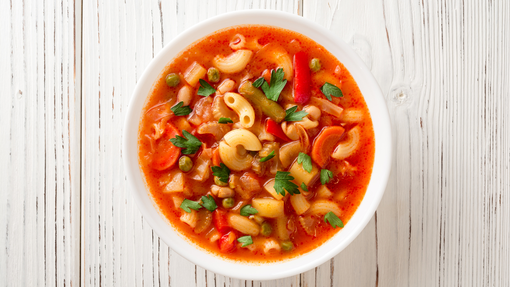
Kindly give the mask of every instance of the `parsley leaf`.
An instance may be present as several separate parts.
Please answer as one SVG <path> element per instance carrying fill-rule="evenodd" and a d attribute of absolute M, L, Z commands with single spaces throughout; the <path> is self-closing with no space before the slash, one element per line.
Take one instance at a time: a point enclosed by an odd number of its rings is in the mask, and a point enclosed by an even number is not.
<path fill-rule="evenodd" d="M 343 222 L 332 212 L 331 211 L 324 215 L 324 222 L 328 222 L 333 228 L 340 227 L 342 227 L 343 229 L 344 225 Z"/>
<path fill-rule="evenodd" d="M 275 73 L 274 69 L 271 73 L 271 76 L 270 82 L 269 86 L 268 83 L 264 81 L 264 82 L 261 87 L 265 94 L 267 98 L 274 101 L 278 101 L 279 96 L 281 92 L 285 86 L 287 82 L 287 80 L 283 80 L 284 76 L 284 72 L 282 68 L 278 68 Z"/>
<path fill-rule="evenodd" d="M 172 107 L 171 110 L 176 116 L 184 116 L 189 114 L 193 111 L 192 110 L 189 106 L 183 106 L 183 100 Z"/>
<path fill-rule="evenodd" d="M 307 171 L 309 173 L 311 173 L 313 167 L 311 158 L 307 154 L 300 152 L 298 156 L 297 161 L 298 164 L 302 164 L 303 169 Z"/>
<path fill-rule="evenodd" d="M 208 83 L 204 80 L 203 79 L 199 79 L 200 84 L 201 86 L 198 90 L 197 94 L 202 96 L 206 97 L 216 92 L 216 90 Z"/>
<path fill-rule="evenodd" d="M 257 210 L 250 205 L 246 205 L 241 208 L 240 213 L 243 216 L 248 216 L 253 214 L 257 214 L 258 212 Z"/>
<path fill-rule="evenodd" d="M 253 244 L 253 241 L 251 236 L 247 235 L 248 236 L 244 236 L 237 239 L 238 242 L 242 243 L 241 247 L 243 247 Z"/>
<path fill-rule="evenodd" d="M 256 86 L 254 87 L 259 88 L 264 82 L 265 84 L 265 80 L 264 77 L 262 77 L 260 78 L 255 81 L 254 80 L 253 86 Z"/>
<path fill-rule="evenodd" d="M 341 89 L 334 85 L 327 82 L 320 88 L 320 89 L 325 96 L 326 96 L 328 100 L 332 101 L 332 97 L 330 96 L 339 97 L 343 97 L 343 93 L 342 93 Z"/>
<path fill-rule="evenodd" d="M 180 208 L 184 210 L 185 212 L 190 213 L 191 213 L 191 210 L 189 209 L 199 210 L 201 207 L 201 205 L 197 202 L 186 199 L 183 199 L 185 200 L 181 203 Z"/>
<path fill-rule="evenodd" d="M 218 123 L 223 124 L 233 123 L 233 121 L 229 118 L 220 117 L 220 120 L 219 118 Z"/>
<path fill-rule="evenodd" d="M 206 196 L 202 196 L 201 198 L 203 203 L 202 202 L 202 206 L 206 208 L 208 210 L 212 212 L 213 211 L 217 208 L 216 202 L 215 202 L 214 198 L 210 195 Z"/>
<path fill-rule="evenodd" d="M 220 162 L 220 166 L 212 166 L 211 168 L 213 172 L 213 175 L 218 177 L 222 182 L 228 183 L 229 180 L 230 170 L 225 164 L 221 163 Z"/>
<path fill-rule="evenodd" d="M 285 196 L 285 191 L 292 195 L 295 194 L 300 194 L 298 187 L 295 183 L 291 182 L 291 180 L 294 180 L 294 177 L 290 176 L 290 172 L 277 171 L 275 178 L 275 181 L 274 188 L 277 193 L 283 196 Z"/>
<path fill-rule="evenodd" d="M 185 148 L 181 151 L 182 153 L 183 154 L 192 154 L 196 153 L 202 144 L 202 142 L 190 133 L 185 130 L 182 131 L 184 137 L 182 137 L 178 135 L 177 134 L 175 138 L 170 139 L 173 145 L 180 148 Z"/>
<path fill-rule="evenodd" d="M 301 189 L 304 191 L 308 191 L 308 189 L 305 183 L 303 181 L 301 184 Z"/>
<path fill-rule="evenodd" d="M 301 121 L 308 113 L 304 111 L 302 111 L 296 112 L 297 108 L 297 105 L 286 110 L 286 117 L 283 119 L 286 121 Z"/>
<path fill-rule="evenodd" d="M 329 170 L 325 169 L 322 169 L 320 175 L 320 180 L 322 185 L 329 183 L 329 182 L 333 176 L 333 172 Z"/>
<path fill-rule="evenodd" d="M 274 151 L 275 150 L 271 151 L 271 153 L 265 157 L 262 158 L 258 161 L 261 162 L 265 162 L 271 159 L 275 156 L 275 152 Z"/>

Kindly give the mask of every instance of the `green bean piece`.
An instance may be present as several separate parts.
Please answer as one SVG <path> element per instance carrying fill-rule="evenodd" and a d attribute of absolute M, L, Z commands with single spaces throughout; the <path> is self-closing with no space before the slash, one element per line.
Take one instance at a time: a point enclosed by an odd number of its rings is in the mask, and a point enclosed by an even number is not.
<path fill-rule="evenodd" d="M 179 160 L 179 167 L 183 172 L 187 172 L 191 170 L 193 166 L 193 163 L 189 156 L 182 156 Z"/>
<path fill-rule="evenodd" d="M 263 222 L 263 224 L 261 226 L 261 231 L 260 231 L 263 236 L 267 236 L 266 237 L 271 235 L 272 231 L 272 226 L 267 222 Z"/>
<path fill-rule="evenodd" d="M 310 61 L 309 66 L 312 72 L 316 72 L 320 70 L 321 68 L 321 64 L 319 59 L 318 58 L 314 58 Z"/>
<path fill-rule="evenodd" d="M 175 73 L 171 73 L 167 75 L 166 80 L 166 84 L 170 87 L 176 87 L 180 82 L 180 76 Z"/>
<path fill-rule="evenodd" d="M 228 182 L 224 182 L 220 180 L 221 179 L 217 176 L 214 176 L 214 183 L 219 186 L 227 186 L 228 184 Z"/>
<path fill-rule="evenodd" d="M 235 203 L 235 199 L 231 197 L 229 198 L 224 198 L 222 201 L 222 206 L 227 209 L 229 209 L 233 207 L 234 207 Z"/>
<path fill-rule="evenodd" d="M 254 105 L 260 107 L 263 113 L 267 116 L 279 123 L 285 119 L 286 113 L 285 111 L 278 103 L 268 99 L 261 90 L 258 89 L 253 86 L 252 82 L 246 80 L 239 88 L 239 93 L 243 96 Z"/>
<path fill-rule="evenodd" d="M 207 72 L 208 80 L 215 83 L 219 81 L 220 79 L 220 75 L 219 70 L 213 67 L 210 67 Z"/>
<path fill-rule="evenodd" d="M 290 241 L 285 241 L 281 243 L 281 246 L 283 250 L 288 251 L 292 250 L 294 247 L 293 243 Z"/>

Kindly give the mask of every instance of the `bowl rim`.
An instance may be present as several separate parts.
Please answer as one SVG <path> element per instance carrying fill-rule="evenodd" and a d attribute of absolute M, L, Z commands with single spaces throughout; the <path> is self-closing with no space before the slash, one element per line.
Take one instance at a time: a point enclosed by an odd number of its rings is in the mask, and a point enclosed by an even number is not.
<path fill-rule="evenodd" d="M 151 61 L 142 74 L 131 96 L 125 118 L 122 135 L 122 155 L 129 189 L 143 217 L 170 248 L 194 264 L 221 275 L 246 280 L 270 280 L 292 276 L 314 268 L 330 259 L 344 249 L 357 237 L 369 222 L 377 208 L 385 191 L 391 169 L 392 157 L 392 148 L 391 125 L 387 107 L 378 83 L 364 63 L 346 43 L 336 37 L 329 31 L 317 24 L 300 16 L 285 12 L 269 10 L 243 10 L 221 14 L 198 23 L 178 35 L 163 48 Z M 273 263 L 259 263 L 253 264 L 229 260 L 210 253 L 185 238 L 169 224 L 168 220 L 161 215 L 146 188 L 138 162 L 138 128 L 142 110 L 148 94 L 157 78 L 166 65 L 187 46 L 215 31 L 229 27 L 250 24 L 275 26 L 297 32 L 317 42 L 333 54 L 349 71 L 363 94 L 372 118 L 375 140 L 375 154 L 371 177 L 364 197 L 358 208 L 344 228 L 320 246 L 306 253 L 290 259 Z"/>

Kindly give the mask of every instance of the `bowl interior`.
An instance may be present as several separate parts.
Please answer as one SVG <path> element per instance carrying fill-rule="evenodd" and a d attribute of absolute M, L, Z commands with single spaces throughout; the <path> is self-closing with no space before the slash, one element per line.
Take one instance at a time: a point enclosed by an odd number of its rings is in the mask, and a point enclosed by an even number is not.
<path fill-rule="evenodd" d="M 288 277 L 309 270 L 325 262 L 340 252 L 361 232 L 373 215 L 380 201 L 385 189 L 391 166 L 391 136 L 390 123 L 386 105 L 377 82 L 361 60 L 349 46 L 318 25 L 301 17 L 282 12 L 259 10 L 251 10 L 224 14 L 204 21 L 185 31 L 168 44 L 162 50 L 151 62 L 142 75 L 136 86 L 128 108 L 123 134 L 124 161 L 129 187 L 135 200 L 145 219 L 163 240 L 175 251 L 195 264 L 219 274 L 240 279 L 264 280 Z M 364 97 L 372 117 L 375 137 L 375 155 L 372 175 L 364 199 L 346 226 L 332 238 L 316 249 L 306 254 L 282 262 L 265 264 L 252 264 L 229 261 L 208 253 L 187 240 L 177 233 L 155 207 L 149 193 L 146 189 L 138 163 L 137 148 L 138 125 L 145 100 L 154 82 L 167 64 L 182 50 L 197 40 L 220 29 L 243 24 L 259 24 L 276 26 L 298 32 L 321 44 L 343 63 L 356 81 Z"/>

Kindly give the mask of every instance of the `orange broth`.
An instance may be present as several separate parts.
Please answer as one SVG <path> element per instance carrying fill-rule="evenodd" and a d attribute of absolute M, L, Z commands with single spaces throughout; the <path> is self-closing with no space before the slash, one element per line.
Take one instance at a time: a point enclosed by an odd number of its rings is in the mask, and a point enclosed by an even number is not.
<path fill-rule="evenodd" d="M 354 154 L 343 160 L 331 159 L 324 168 L 333 172 L 334 176 L 326 186 L 334 194 L 329 200 L 337 204 L 341 211 L 340 218 L 346 225 L 363 199 L 371 176 L 375 147 L 372 123 L 365 101 L 355 81 L 345 67 L 330 53 L 317 43 L 298 33 L 283 29 L 269 26 L 250 25 L 233 27 L 218 31 L 190 45 L 168 64 L 154 84 L 145 104 L 139 128 L 139 163 L 147 186 L 158 208 L 176 230 L 198 246 L 216 255 L 231 259 L 252 262 L 273 262 L 301 255 L 315 249 L 341 230 L 325 223 L 323 217 L 314 217 L 317 227 L 312 235 L 307 234 L 298 221 L 298 217 L 288 199 L 289 195 L 284 198 L 289 239 L 295 247 L 289 251 L 282 250 L 266 253 L 260 248 L 253 250 L 241 247 L 241 243 L 236 243 L 235 250 L 228 252 L 221 252 L 218 246 L 218 241 L 211 242 L 205 235 L 215 227 L 213 223 L 204 231 L 198 234 L 186 223 L 180 220 L 183 210 L 174 204 L 175 193 L 163 193 L 164 185 L 168 180 L 168 174 L 175 170 L 179 170 L 178 163 L 165 170 L 155 170 L 150 166 L 154 153 L 153 147 L 166 138 L 155 140 L 151 139 L 155 133 L 154 126 L 160 119 L 147 112 L 159 104 L 166 109 L 176 104 L 176 97 L 180 88 L 186 84 L 183 75 L 189 66 L 195 61 L 207 69 L 213 66 L 212 61 L 216 55 L 226 56 L 234 52 L 229 45 L 236 34 L 242 34 L 248 40 L 258 39 L 260 45 L 277 44 L 285 49 L 291 58 L 298 51 L 305 51 L 309 59 L 319 58 L 322 66 L 318 73 L 326 73 L 336 78 L 345 97 L 331 99 L 334 103 L 344 108 L 356 109 L 362 111 L 363 119 L 356 123 L 345 123 L 323 111 L 319 121 L 319 127 L 309 132 L 311 142 L 321 129 L 327 126 L 343 126 L 346 131 L 357 124 L 361 129 L 360 141 Z M 236 81 L 235 93 L 242 79 L 251 74 L 250 82 L 258 79 L 265 69 L 271 70 L 278 68 L 265 60 L 257 61 L 256 51 L 252 59 L 241 72 L 230 74 L 222 73 L 219 83 L 210 83 L 215 89 L 226 78 Z M 201 135 L 196 133 L 197 126 L 183 124 L 182 120 L 189 116 L 177 116 L 165 114 L 164 120 L 173 125 L 180 131 L 185 127 L 204 144 L 197 153 L 189 156 L 193 161 L 206 148 L 214 150 L 218 143 L 211 135 Z M 214 183 L 212 174 L 202 182 L 189 179 L 184 172 L 186 191 L 179 195 L 197 202 L 203 195 L 210 194 L 211 187 Z M 262 186 L 275 175 L 266 171 L 265 175 L 256 177 L 260 183 L 260 190 L 253 193 L 252 197 L 273 198 Z M 292 104 L 293 81 L 288 81 L 278 103 L 283 106 Z M 320 82 L 312 71 L 312 97 L 326 99 L 320 90 Z M 181 79 L 178 87 L 169 87 L 164 80 L 168 73 L 178 73 Z M 312 185 L 308 186 L 307 200 L 313 203 L 316 197 L 315 191 L 322 185 L 319 179 Z M 193 87 L 194 93 L 190 106 L 192 108 L 203 97 L 196 94 L 200 84 Z M 272 225 L 275 241 L 276 219 L 267 218 L 263 219 Z M 236 206 L 241 200 L 245 206 L 250 203 L 236 192 Z M 221 198 L 215 198 L 218 209 L 223 209 Z M 242 175 L 245 171 L 231 171 L 231 174 Z M 263 124 L 266 116 L 255 118 Z M 275 141 L 282 145 L 286 143 L 276 137 Z M 237 237 L 244 236 L 241 232 L 236 232 Z M 299 111 L 304 105 L 297 105 Z M 238 208 L 233 212 L 240 213 Z"/>

